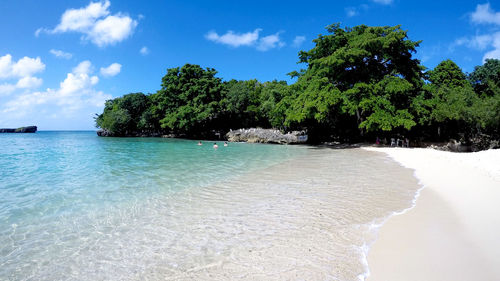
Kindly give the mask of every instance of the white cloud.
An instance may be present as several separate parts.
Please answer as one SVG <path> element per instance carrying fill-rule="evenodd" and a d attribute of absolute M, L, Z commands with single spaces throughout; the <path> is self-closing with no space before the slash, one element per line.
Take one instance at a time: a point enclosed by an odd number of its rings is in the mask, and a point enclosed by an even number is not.
<path fill-rule="evenodd" d="M 500 25 L 500 12 L 496 12 L 492 10 L 489 3 L 485 3 L 487 4 L 479 4 L 476 6 L 476 10 L 471 14 L 471 21 L 475 23 L 484 23 Z"/>
<path fill-rule="evenodd" d="M 304 36 L 296 36 L 293 41 L 292 46 L 296 48 L 300 47 L 302 44 L 306 39 L 306 37 Z"/>
<path fill-rule="evenodd" d="M 59 24 L 54 28 L 53 32 L 63 32 L 74 31 L 85 32 L 92 28 L 98 18 L 100 18 L 109 15 L 108 9 L 110 5 L 109 0 L 104 2 L 91 2 L 87 7 L 78 9 L 69 9 L 64 12 L 62 16 Z"/>
<path fill-rule="evenodd" d="M 145 46 L 144 46 L 140 49 L 139 53 L 140 51 L 140 54 L 144 56 L 149 54 L 149 49 Z"/>
<path fill-rule="evenodd" d="M 496 32 L 498 33 L 493 34 L 492 39 L 492 45 L 494 49 L 486 53 L 483 57 L 483 62 L 487 59 L 500 59 L 500 32 Z"/>
<path fill-rule="evenodd" d="M 96 22 L 91 31 L 87 34 L 91 41 L 100 47 L 113 44 L 122 41 L 131 35 L 133 31 L 137 25 L 137 21 L 134 20 L 127 16 L 118 15 L 116 16 L 109 16 Z"/>
<path fill-rule="evenodd" d="M 4 84 L 0 84 L 0 96 L 3 96 L 11 94 L 15 89 L 16 91 L 16 85 L 5 83 Z"/>
<path fill-rule="evenodd" d="M 359 13 L 355 7 L 347 7 L 349 8 L 345 8 L 346 15 L 349 17 L 353 17 L 359 14 Z"/>
<path fill-rule="evenodd" d="M 64 12 L 58 25 L 53 29 L 40 28 L 34 33 L 37 37 L 42 31 L 51 34 L 56 33 L 75 32 L 84 34 L 82 39 L 90 41 L 100 47 L 104 47 L 108 45 L 112 45 L 122 41 L 129 37 L 133 32 L 138 22 L 130 17 L 121 13 L 110 15 L 109 7 L 111 2 L 107 0 L 103 2 L 91 2 L 87 7 L 76 9 L 69 9 Z"/>
<path fill-rule="evenodd" d="M 116 75 L 119 73 L 120 73 L 122 65 L 118 63 L 114 63 L 105 68 L 100 68 L 100 73 L 105 77 L 111 77 Z"/>
<path fill-rule="evenodd" d="M 234 47 L 244 46 L 248 46 L 252 45 L 256 43 L 259 37 L 259 33 L 262 29 L 256 29 L 252 32 L 243 33 L 239 34 L 232 31 L 228 31 L 225 35 L 219 35 L 214 31 L 209 32 L 204 36 L 209 40 L 218 43 L 228 45 Z"/>
<path fill-rule="evenodd" d="M 456 46 L 466 46 L 466 47 L 478 50 L 483 50 L 490 46 L 493 41 L 493 35 L 487 34 L 483 35 L 477 35 L 473 37 L 467 38 L 468 37 L 463 37 L 456 40 L 452 43 L 450 47 L 450 51 L 453 51 Z"/>
<path fill-rule="evenodd" d="M 277 34 L 270 35 L 260 38 L 259 42 L 256 48 L 260 51 L 266 51 L 275 48 L 280 48 L 282 47 L 286 44 L 280 40 L 279 33 L 275 33 Z"/>
<path fill-rule="evenodd" d="M 378 4 L 387 5 L 389 5 L 393 3 L 393 0 L 371 0 L 374 2 Z"/>
<path fill-rule="evenodd" d="M 27 76 L 25 77 L 24 77 L 19 80 L 18 81 L 16 85 L 17 88 L 37 88 L 41 86 L 43 82 L 44 81 L 40 78 Z"/>
<path fill-rule="evenodd" d="M 50 32 L 50 30 L 43 28 L 39 28 L 35 31 L 34 35 L 37 37 L 39 37 L 40 33 L 44 32 L 48 32 L 46 33 Z"/>
<path fill-rule="evenodd" d="M 51 49 L 49 52 L 55 56 L 59 58 L 67 59 L 71 59 L 73 54 L 65 52 L 61 50 Z"/>
<path fill-rule="evenodd" d="M 469 38 L 465 37 L 455 40 L 455 42 L 450 45 L 449 50 L 453 52 L 456 46 L 465 46 L 471 49 L 482 51 L 493 48 L 493 50 L 488 51 L 483 57 L 483 62 L 488 58 L 493 58 L 500 59 L 500 32 L 495 32 L 497 33 L 489 34 L 477 35 Z"/>
<path fill-rule="evenodd" d="M 72 72 L 67 74 L 65 79 L 61 82 L 58 89 L 48 89 L 44 91 L 25 92 L 6 102 L 0 108 L 0 112 L 7 116 L 8 120 L 2 120 L 3 122 L 20 123 L 20 120 L 30 120 L 30 123 L 34 123 L 31 120 L 44 120 L 48 125 L 56 119 L 63 120 L 77 120 L 91 124 L 92 120 L 92 114 L 101 111 L 104 105 L 105 100 L 112 98 L 111 96 L 95 89 L 95 87 L 99 81 L 98 77 L 89 75 L 91 62 L 84 61 L 74 68 Z M 27 79 L 24 81 L 27 85 L 30 83 L 37 83 L 35 79 Z M 0 84 L 0 92 L 2 87 Z"/>
<path fill-rule="evenodd" d="M 12 69 L 14 76 L 17 76 L 22 77 L 31 75 L 35 73 L 43 71 L 45 68 L 45 64 L 42 63 L 40 57 L 35 58 L 23 57 L 22 59 L 18 60 L 18 62 L 12 65 Z"/>
<path fill-rule="evenodd" d="M 260 37 L 260 32 L 263 30 L 259 28 L 251 32 L 241 33 L 237 33 L 230 31 L 220 36 L 217 32 L 213 31 L 208 32 L 205 36 L 206 39 L 217 43 L 227 45 L 232 47 L 249 46 L 255 47 L 258 51 L 267 51 L 274 48 L 280 48 L 286 45 L 280 40 L 279 32 L 271 35 Z"/>
<path fill-rule="evenodd" d="M 36 58 L 24 57 L 20 59 L 16 62 L 12 60 L 12 56 L 9 54 L 0 57 L 0 79 L 5 79 L 9 82 L 0 84 L 0 96 L 5 96 L 11 94 L 17 89 L 28 89 L 40 87 L 43 82 L 41 78 L 34 77 L 33 75 L 44 70 L 45 66 L 39 57 Z M 18 80 L 17 83 L 13 81 Z"/>
<path fill-rule="evenodd" d="M 22 77 L 29 76 L 42 71 L 45 69 L 45 64 L 41 61 L 40 57 L 34 58 L 26 57 L 26 56 L 20 59 L 16 62 L 12 62 L 12 55 L 8 54 L 0 57 L 0 78 Z"/>
<path fill-rule="evenodd" d="M 480 4 L 476 6 L 476 10 L 470 14 L 470 19 L 473 24 L 490 24 L 494 26 L 489 33 L 480 34 L 470 37 L 463 37 L 456 40 L 449 47 L 450 51 L 453 51 L 456 46 L 465 46 L 472 49 L 481 50 L 479 51 L 489 50 L 483 56 L 483 63 L 486 59 L 491 58 L 500 59 L 500 31 L 497 31 L 500 26 L 500 12 L 496 12 L 491 8 L 489 3 L 484 4 Z"/>
<path fill-rule="evenodd" d="M 90 61 L 86 60 L 81 62 L 78 65 L 72 69 L 73 73 L 78 74 L 89 74 L 93 72 L 93 67 Z"/>

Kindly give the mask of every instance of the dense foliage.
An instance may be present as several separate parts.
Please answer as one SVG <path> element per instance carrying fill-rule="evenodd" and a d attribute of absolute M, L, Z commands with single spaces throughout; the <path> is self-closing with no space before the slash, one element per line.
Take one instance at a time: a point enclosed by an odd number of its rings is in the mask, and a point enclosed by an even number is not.
<path fill-rule="evenodd" d="M 398 27 L 370 27 L 362 25 L 352 28 L 341 29 L 337 24 L 326 27 L 330 35 L 321 35 L 313 41 L 316 45 L 312 50 L 299 52 L 300 62 L 307 64 L 307 68 L 300 73 L 290 73 L 298 78 L 291 104 L 286 113 L 286 124 L 290 125 L 303 123 L 312 124 L 326 124 L 332 134 L 339 129 L 343 131 L 355 125 L 359 131 L 350 133 L 353 138 L 353 133 L 362 136 L 367 132 L 382 131 L 391 131 L 400 127 L 409 130 L 416 124 L 411 101 L 418 93 L 422 86 L 422 68 L 417 60 L 411 57 L 419 43 L 407 39 L 407 33 Z"/>
<path fill-rule="evenodd" d="M 489 59 L 467 76 L 452 60 L 444 60 L 432 70 L 425 71 L 419 60 L 413 57 L 420 42 L 410 40 L 406 31 L 399 26 L 371 27 L 362 25 L 351 28 L 342 28 L 337 24 L 327 26 L 328 34 L 314 39 L 314 49 L 299 52 L 299 60 L 306 68 L 289 74 L 298 78 L 296 83 L 289 85 L 283 81 L 260 82 L 256 80 L 240 81 L 236 80 L 222 81 L 214 69 L 187 64 L 180 68 L 168 69 L 166 75 L 162 78 L 161 89 L 153 94 L 132 93 L 106 102 L 104 112 L 96 117 L 96 125 L 116 136 L 173 134 L 189 137 L 205 137 L 212 138 L 231 129 L 254 127 L 276 128 L 284 130 L 306 129 L 315 141 L 336 139 L 351 141 L 379 137 L 403 136 L 421 140 L 442 141 L 455 138 L 466 142 L 483 133 L 498 139 L 500 130 L 500 60 Z"/>

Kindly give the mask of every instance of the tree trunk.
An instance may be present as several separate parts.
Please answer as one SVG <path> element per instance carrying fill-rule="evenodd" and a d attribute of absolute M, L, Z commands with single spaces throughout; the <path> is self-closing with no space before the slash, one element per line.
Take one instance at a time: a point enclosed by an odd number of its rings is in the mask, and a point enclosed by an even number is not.
<path fill-rule="evenodd" d="M 364 129 L 359 127 L 359 126 L 363 121 L 361 115 L 358 108 L 357 110 L 356 108 L 356 114 L 357 118 L 358 128 L 360 132 L 360 136 L 363 137 L 364 135 Z"/>

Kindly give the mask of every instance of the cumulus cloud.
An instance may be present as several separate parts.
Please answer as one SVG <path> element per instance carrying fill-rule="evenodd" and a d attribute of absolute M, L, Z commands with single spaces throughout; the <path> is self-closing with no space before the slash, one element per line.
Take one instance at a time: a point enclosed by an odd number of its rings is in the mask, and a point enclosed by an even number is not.
<path fill-rule="evenodd" d="M 120 73 L 122 65 L 118 63 L 114 63 L 104 68 L 100 68 L 100 72 L 102 76 L 107 77 L 111 77 L 115 76 L 119 73 Z"/>
<path fill-rule="evenodd" d="M 28 89 L 40 87 L 43 82 L 42 78 L 33 77 L 34 74 L 41 72 L 45 69 L 45 65 L 39 57 L 35 58 L 26 57 L 20 58 L 17 62 L 12 60 L 12 56 L 9 54 L 0 57 L 0 80 L 8 80 L 0 85 L 0 96 L 5 96 L 10 94 L 17 89 Z M 16 84 L 15 80 L 18 80 Z"/>
<path fill-rule="evenodd" d="M 230 30 L 224 34 L 220 35 L 217 32 L 213 31 L 208 32 L 205 36 L 206 39 L 217 43 L 227 45 L 234 48 L 242 46 L 250 46 L 255 48 L 260 51 L 267 51 L 274 48 L 280 48 L 286 45 L 280 38 L 279 32 L 271 35 L 260 37 L 260 32 L 263 30 L 259 28 L 253 31 L 244 33 L 236 33 Z"/>
<path fill-rule="evenodd" d="M 61 17 L 60 23 L 53 29 L 40 28 L 34 33 L 37 37 L 42 31 L 50 34 L 59 33 L 74 32 L 83 34 L 82 39 L 87 40 L 100 47 L 112 45 L 122 41 L 129 37 L 133 32 L 138 23 L 137 21 L 126 15 L 119 13 L 112 15 L 109 10 L 110 4 L 109 0 L 98 2 L 92 2 L 87 6 L 83 8 L 66 10 Z"/>
<path fill-rule="evenodd" d="M 0 57 L 0 78 L 22 77 L 29 76 L 42 71 L 45 69 L 45 64 L 42 63 L 40 57 L 34 58 L 24 57 L 15 62 L 12 61 L 12 55 L 8 54 Z"/>
<path fill-rule="evenodd" d="M 220 35 L 214 31 L 211 31 L 206 34 L 205 38 L 211 41 L 222 44 L 228 45 L 234 47 L 245 46 L 249 46 L 255 44 L 259 37 L 259 33 L 262 29 L 256 29 L 252 32 L 242 33 L 235 33 L 232 31 L 228 31 L 226 34 Z"/>
<path fill-rule="evenodd" d="M 90 61 L 86 60 L 81 62 L 77 65 L 77 66 L 73 68 L 72 72 L 76 74 L 91 74 L 93 71 L 93 67 Z"/>
<path fill-rule="evenodd" d="M 265 36 L 259 39 L 259 42 L 256 48 L 260 51 L 266 51 L 275 48 L 280 48 L 282 47 L 286 44 L 280 40 L 279 33 L 276 33 L 276 34 Z"/>
<path fill-rule="evenodd" d="M 99 111 L 103 108 L 105 100 L 112 98 L 111 96 L 95 89 L 95 86 L 99 83 L 99 78 L 90 74 L 92 69 L 90 61 L 83 61 L 73 69 L 72 73 L 67 73 L 66 78 L 59 84 L 59 88 L 53 89 L 49 88 L 44 91 L 25 91 L 17 95 L 13 99 L 6 101 L 0 109 L 0 113 L 10 119 L 1 121 L 3 122 L 18 123 L 22 120 L 33 120 L 34 118 L 47 121 L 47 118 L 59 119 L 64 118 L 70 118 L 86 120 L 90 124 L 92 121 L 92 114 Z M 17 83 L 27 85 L 31 83 L 38 83 L 36 79 L 26 79 Z M 50 118 L 44 113 L 50 113 Z"/>
<path fill-rule="evenodd" d="M 37 88 L 41 86 L 43 81 L 41 78 L 27 76 L 18 80 L 18 81 L 16 85 L 17 88 Z"/>
<path fill-rule="evenodd" d="M 61 50 L 51 49 L 49 52 L 55 56 L 59 58 L 67 59 L 71 59 L 73 54 L 65 52 Z"/>
<path fill-rule="evenodd" d="M 375 3 L 385 5 L 389 5 L 393 3 L 393 0 L 371 0 Z"/>
<path fill-rule="evenodd" d="M 0 84 L 0 97 L 3 96 L 4 96 L 11 94 L 15 89 L 16 91 L 16 85 L 12 84 L 4 83 L 5 84 Z"/>
<path fill-rule="evenodd" d="M 493 50 L 490 51 L 486 53 L 483 57 L 483 61 L 485 61 L 487 59 L 500 59 L 500 32 L 498 32 L 492 35 L 492 44 Z"/>
<path fill-rule="evenodd" d="M 472 13 L 471 14 L 471 20 L 472 22 L 481 24 L 482 23 L 493 24 L 500 25 L 500 12 L 496 12 L 490 8 L 490 3 L 485 3 L 487 4 L 479 4 L 476 6 L 476 10 Z"/>
<path fill-rule="evenodd" d="M 140 54 L 144 56 L 149 54 L 149 49 L 145 46 L 144 46 L 140 49 L 139 53 L 140 51 Z"/>
<path fill-rule="evenodd" d="M 91 41 L 97 45 L 101 47 L 119 42 L 129 37 L 137 25 L 137 21 L 134 20 L 127 16 L 118 15 L 116 16 L 109 16 L 96 22 L 91 31 L 87 34 Z"/>
<path fill-rule="evenodd" d="M 456 46 L 465 46 L 472 49 L 483 51 L 487 51 L 483 56 L 483 61 L 490 58 L 496 59 L 500 59 L 500 32 L 496 30 L 500 27 L 500 12 L 495 12 L 491 7 L 489 3 L 477 5 L 475 11 L 470 14 L 470 21 L 475 24 L 482 25 L 487 24 L 492 25 L 489 32 L 468 37 L 463 37 L 456 40 L 450 45 L 450 50 L 453 51 Z"/>
<path fill-rule="evenodd" d="M 467 37 L 463 37 L 456 40 L 454 42 L 451 46 L 451 50 L 453 50 L 455 46 L 466 46 L 466 47 L 478 50 L 483 50 L 490 46 L 493 41 L 493 35 L 489 34 L 484 34 L 486 35 L 477 35 L 469 38 Z"/>
<path fill-rule="evenodd" d="M 302 44 L 306 39 L 306 37 L 304 36 L 296 36 L 293 41 L 292 46 L 296 48 L 300 47 Z"/>
<path fill-rule="evenodd" d="M 62 16 L 59 24 L 54 28 L 53 32 L 59 32 L 78 31 L 82 32 L 86 31 L 90 29 L 94 26 L 97 19 L 106 16 L 110 13 L 108 9 L 111 6 L 109 1 L 104 2 L 91 2 L 87 7 L 78 9 L 69 9 L 64 12 Z"/>
<path fill-rule="evenodd" d="M 486 52 L 483 57 L 483 63 L 487 59 L 491 58 L 494 59 L 500 59 L 500 31 L 492 34 L 477 35 L 472 37 L 466 37 L 460 38 L 456 40 L 450 46 L 450 51 L 452 51 L 458 46 L 465 46 L 469 48 L 481 51 L 485 50 L 490 49 L 490 51 Z"/>

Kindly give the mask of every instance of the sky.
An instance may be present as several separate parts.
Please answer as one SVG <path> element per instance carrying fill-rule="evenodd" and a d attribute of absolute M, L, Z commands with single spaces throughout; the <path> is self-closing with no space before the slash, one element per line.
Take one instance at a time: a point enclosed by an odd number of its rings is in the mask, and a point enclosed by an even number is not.
<path fill-rule="evenodd" d="M 500 3 L 477 1 L 429 1 L 375 0 L 329 1 L 260 1 L 212 1 L 183 0 L 143 1 L 105 0 L 101 1 L 75 0 L 0 0 L 0 128 L 11 128 L 37 124 L 39 130 L 95 130 L 93 117 L 102 110 L 106 100 L 134 92 L 155 93 L 160 87 L 161 79 L 169 68 L 178 67 L 188 63 L 214 68 L 223 80 L 237 79 L 284 80 L 293 83 L 286 73 L 305 67 L 297 63 L 299 51 L 314 48 L 312 40 L 320 34 L 327 34 L 325 26 L 339 22 L 343 28 L 363 24 L 373 26 L 388 26 L 401 25 L 411 40 L 422 41 L 415 55 L 430 70 L 443 60 L 452 59 L 466 72 L 471 72 L 487 58 L 500 58 Z"/>

